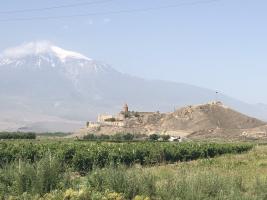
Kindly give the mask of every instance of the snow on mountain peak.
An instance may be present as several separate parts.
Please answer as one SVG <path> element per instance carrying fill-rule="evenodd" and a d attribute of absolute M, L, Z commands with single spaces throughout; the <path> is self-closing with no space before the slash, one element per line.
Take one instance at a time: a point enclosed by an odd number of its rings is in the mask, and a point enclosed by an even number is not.
<path fill-rule="evenodd" d="M 47 54 L 55 56 L 63 62 L 65 62 L 67 58 L 78 59 L 87 60 L 91 60 L 91 59 L 79 53 L 62 49 L 62 48 L 55 46 L 51 43 L 47 41 L 36 41 L 38 42 L 34 42 L 26 43 L 16 47 L 9 48 L 3 51 L 2 55 L 0 56 L 4 58 L 17 59 L 22 58 L 28 56 L 34 55 Z"/>
<path fill-rule="evenodd" d="M 56 53 L 56 54 L 62 61 L 66 61 L 64 60 L 69 57 L 72 58 L 80 59 L 91 60 L 91 59 L 79 53 L 74 52 L 65 50 L 61 48 L 54 46 L 51 47 L 51 48 L 54 53 Z"/>

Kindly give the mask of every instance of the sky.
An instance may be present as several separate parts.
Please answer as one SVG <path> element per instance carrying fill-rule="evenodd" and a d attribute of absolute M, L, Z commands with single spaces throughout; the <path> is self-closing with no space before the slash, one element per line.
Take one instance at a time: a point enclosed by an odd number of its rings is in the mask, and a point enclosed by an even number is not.
<path fill-rule="evenodd" d="M 114 68 L 121 72 L 149 79 L 159 79 L 187 83 L 215 90 L 249 103 L 267 103 L 267 93 L 265 87 L 267 83 L 267 28 L 266 24 L 267 16 L 267 0 L 141 0 L 48 0 L 44 1 L 28 0 L 10 0 L 0 2 L 0 52 L 6 48 L 19 45 L 26 42 L 42 40 L 50 41 L 56 45 L 66 49 L 79 52 L 89 57 L 109 64 Z"/>

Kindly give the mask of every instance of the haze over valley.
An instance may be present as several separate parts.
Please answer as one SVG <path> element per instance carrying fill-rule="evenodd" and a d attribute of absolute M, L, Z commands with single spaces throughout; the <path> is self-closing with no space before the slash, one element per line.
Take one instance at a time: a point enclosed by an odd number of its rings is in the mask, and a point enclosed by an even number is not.
<path fill-rule="evenodd" d="M 0 121 L 0 129 L 13 131 L 17 130 L 28 131 L 72 131 L 84 125 L 87 120 L 95 120 L 98 114 L 103 113 L 116 113 L 121 109 L 121 105 L 126 102 L 130 105 L 131 109 L 137 111 L 151 111 L 170 112 L 182 106 L 198 104 L 218 100 L 231 107 L 251 116 L 259 118 L 263 120 L 267 119 L 267 108 L 263 105 L 251 105 L 239 100 L 230 97 L 225 94 L 216 94 L 216 91 L 187 84 L 176 82 L 172 82 L 156 80 L 148 80 L 129 75 L 118 71 L 114 68 L 105 63 L 100 62 L 81 54 L 73 51 L 65 50 L 47 41 L 39 41 L 26 43 L 19 46 L 10 48 L 3 51 L 0 58 L 0 107 L 2 115 Z"/>

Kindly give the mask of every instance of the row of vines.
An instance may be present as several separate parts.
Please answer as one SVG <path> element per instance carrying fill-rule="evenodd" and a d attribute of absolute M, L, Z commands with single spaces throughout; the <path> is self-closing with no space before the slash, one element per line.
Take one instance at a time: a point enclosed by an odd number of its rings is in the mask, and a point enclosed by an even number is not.
<path fill-rule="evenodd" d="M 21 160 L 32 162 L 39 161 L 42 157 L 47 156 L 56 157 L 61 163 L 70 167 L 79 172 L 87 172 L 91 170 L 95 167 L 102 167 L 121 164 L 126 165 L 138 164 L 145 165 L 149 165 L 161 163 L 171 163 L 179 161 L 186 161 L 217 156 L 218 155 L 230 153 L 238 153 L 245 152 L 251 149 L 254 145 L 239 143 L 175 143 L 153 142 L 120 143 L 94 142 L 85 142 L 75 141 L 69 142 L 57 141 L 53 142 L 7 141 L 2 141 L 0 144 L 0 167 L 11 162 Z"/>

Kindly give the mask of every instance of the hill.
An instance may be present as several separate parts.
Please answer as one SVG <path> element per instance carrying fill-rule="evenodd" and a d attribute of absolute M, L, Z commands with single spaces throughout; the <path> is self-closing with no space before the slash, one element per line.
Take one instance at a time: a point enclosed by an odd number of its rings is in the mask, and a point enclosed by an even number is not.
<path fill-rule="evenodd" d="M 244 138 L 261 138 L 266 136 L 266 122 L 247 116 L 232 109 L 224 105 L 220 102 L 210 102 L 212 103 L 183 107 L 171 113 L 148 112 L 144 113 L 140 112 L 136 112 L 125 119 L 125 124 L 123 127 L 106 125 L 102 125 L 97 128 L 87 128 L 83 129 L 75 135 L 83 135 L 88 133 L 107 134 L 107 133 L 112 134 L 119 132 L 141 133 L 150 134 L 157 133 L 183 137 L 200 139 L 211 138 L 237 139 Z"/>

